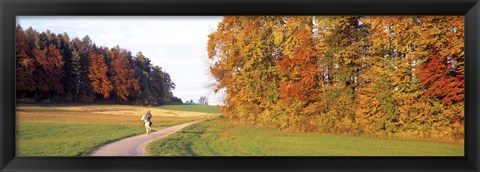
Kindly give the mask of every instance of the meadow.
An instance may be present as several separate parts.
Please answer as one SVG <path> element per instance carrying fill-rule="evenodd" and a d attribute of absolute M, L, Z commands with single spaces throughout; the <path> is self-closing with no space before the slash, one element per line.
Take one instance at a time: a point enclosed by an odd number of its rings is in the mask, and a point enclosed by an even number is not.
<path fill-rule="evenodd" d="M 17 145 L 16 156 L 76 156 L 85 155 L 102 145 L 123 138 L 130 136 L 144 133 L 143 123 L 140 120 L 141 116 L 148 110 L 152 111 L 154 128 L 160 129 L 161 128 L 192 121 L 206 119 L 216 115 L 211 113 L 180 111 L 155 107 L 146 107 L 126 105 L 103 105 L 81 104 L 21 104 L 17 106 L 16 145 Z M 182 109 L 189 109 L 185 105 Z"/>
<path fill-rule="evenodd" d="M 166 138 L 152 142 L 147 147 L 148 154 L 152 156 L 464 156 L 464 149 L 463 145 L 448 144 L 431 142 L 387 139 L 366 137 L 331 135 L 326 134 L 310 133 L 311 134 L 285 132 L 264 128 L 264 127 L 226 121 L 222 119 L 215 119 L 190 126 L 177 133 Z"/>
<path fill-rule="evenodd" d="M 148 155 L 153 156 L 464 156 L 464 145 L 421 141 L 387 139 L 367 137 L 334 135 L 329 134 L 288 132 L 271 129 L 260 126 L 231 121 L 217 118 L 219 111 L 217 106 L 191 105 L 180 105 L 148 107 L 125 105 L 56 104 L 22 104 L 17 107 L 17 156 L 78 156 L 87 155 L 100 146 L 110 142 L 130 136 L 145 133 L 139 117 L 148 110 L 152 111 L 154 127 L 158 129 L 186 122 L 205 119 L 206 121 L 190 126 L 166 138 L 152 142 L 147 147 Z"/>
<path fill-rule="evenodd" d="M 189 112 L 196 112 L 209 113 L 213 113 L 217 114 L 220 113 L 219 107 L 217 106 L 196 105 L 195 105 L 167 105 L 163 106 L 159 106 L 156 108 L 167 110 L 171 110 Z"/>

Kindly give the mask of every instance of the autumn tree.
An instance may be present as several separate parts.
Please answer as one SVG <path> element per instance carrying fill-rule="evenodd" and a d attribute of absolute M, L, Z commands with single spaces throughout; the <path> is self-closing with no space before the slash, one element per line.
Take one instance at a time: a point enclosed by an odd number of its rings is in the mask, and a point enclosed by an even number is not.
<path fill-rule="evenodd" d="M 114 91 L 121 102 L 124 102 L 128 100 L 129 96 L 135 96 L 139 94 L 140 88 L 139 82 L 137 76 L 133 67 L 132 60 L 130 53 L 126 51 L 121 49 L 118 46 L 110 51 L 111 55 L 112 62 L 112 79 L 114 87 Z"/>
<path fill-rule="evenodd" d="M 288 130 L 303 131 L 315 131 L 331 133 L 356 134 L 396 137 L 427 137 L 441 139 L 445 138 L 462 140 L 463 136 L 463 63 L 463 18 L 451 16 L 344 16 L 340 17 L 278 16 L 273 17 L 265 16 L 227 16 L 219 23 L 217 29 L 209 35 L 208 56 L 211 62 L 210 73 L 216 81 L 214 91 L 224 90 L 226 94 L 222 110 L 228 119 L 237 120 Z"/>
<path fill-rule="evenodd" d="M 278 82 L 277 69 L 276 64 L 281 54 L 278 44 L 276 45 L 274 41 L 273 33 L 283 22 L 281 17 L 261 16 L 263 17 L 241 17 L 234 16 L 230 17 L 225 17 L 223 21 L 219 23 L 218 31 L 209 35 L 208 52 L 209 58 L 214 62 L 210 69 L 212 76 L 217 80 L 216 91 L 225 89 L 227 93 L 226 101 L 226 105 L 223 109 L 227 117 L 233 119 L 238 119 L 254 123 L 274 123 L 274 106 L 279 97 L 277 88 Z"/>
<path fill-rule="evenodd" d="M 423 39 L 418 43 L 422 58 L 422 63 L 418 68 L 417 74 L 421 81 L 421 83 L 426 87 L 425 96 L 435 97 L 441 100 L 443 104 L 450 105 L 464 101 L 464 24 L 463 17 L 422 17 L 422 30 L 420 31 Z"/>
<path fill-rule="evenodd" d="M 437 97 L 431 95 L 431 90 L 439 91 L 444 88 L 429 89 L 426 83 L 426 77 L 435 77 L 440 80 L 438 76 L 442 76 L 442 70 L 439 69 L 438 60 L 432 61 L 436 63 L 429 63 L 431 58 L 437 57 L 435 52 L 430 48 L 440 40 L 445 40 L 440 33 L 455 33 L 451 29 L 456 28 L 437 21 L 452 20 L 456 17 L 429 17 L 401 16 L 398 17 L 367 17 L 365 22 L 371 26 L 372 39 L 373 45 L 371 49 L 374 55 L 386 59 L 390 59 L 387 65 L 390 66 L 390 70 L 382 70 L 391 73 L 390 80 L 390 88 L 388 92 L 391 92 L 393 98 L 392 102 L 396 108 L 395 118 L 384 120 L 391 124 L 389 130 L 403 130 L 398 134 L 413 133 L 422 133 L 429 132 L 431 136 L 443 137 L 442 131 L 446 125 L 441 123 L 439 118 L 452 117 L 451 112 L 445 111 L 445 107 L 437 102 Z M 455 46 L 451 45 L 447 46 L 446 50 L 460 54 L 463 52 L 463 44 L 460 43 Z M 453 125 L 460 126 L 462 116 L 457 116 L 456 120 L 447 120 L 450 121 L 458 121 Z M 463 116 L 463 112 L 454 107 L 450 109 Z M 458 83 L 450 80 L 448 85 L 454 85 Z M 433 68 L 437 71 L 432 70 L 426 68 Z M 456 133 L 464 132 L 456 130 Z M 458 37 L 457 40 L 464 38 Z"/>
<path fill-rule="evenodd" d="M 88 70 L 88 76 L 90 83 L 91 81 L 92 90 L 99 95 L 103 97 L 103 99 L 108 99 L 110 96 L 113 89 L 113 87 L 112 83 L 108 77 L 107 74 L 108 70 L 108 66 L 105 62 L 105 58 L 101 51 L 97 47 L 93 46 L 87 50 L 88 54 L 89 63 Z"/>
<path fill-rule="evenodd" d="M 50 44 L 47 48 L 41 50 L 35 49 L 34 50 L 35 57 L 39 67 L 37 68 L 39 77 L 37 81 L 37 85 L 39 85 L 39 89 L 44 92 L 47 92 L 49 100 L 53 98 L 56 98 L 57 94 L 63 94 L 63 85 L 60 81 L 63 76 L 63 70 L 62 70 L 64 63 L 63 59 L 61 54 L 54 44 Z"/>
<path fill-rule="evenodd" d="M 359 77 L 361 82 L 357 95 L 360 106 L 356 113 L 358 121 L 368 133 L 394 133 L 401 129 L 401 124 L 410 117 L 405 116 L 408 111 L 415 106 L 412 99 L 418 98 L 422 90 L 418 87 L 418 83 L 413 76 L 413 71 L 416 59 L 414 55 L 412 38 L 416 37 L 416 32 L 417 24 L 413 18 L 407 17 L 391 17 L 387 18 L 381 17 L 364 17 L 363 22 L 370 27 L 371 41 L 370 56 L 365 61 L 367 71 Z M 384 90 L 380 92 L 376 90 Z"/>
<path fill-rule="evenodd" d="M 442 135 L 453 135 L 457 139 L 463 139 L 464 137 L 464 55 L 464 18 L 460 16 L 430 16 L 426 17 L 422 17 L 422 28 L 420 32 L 422 36 L 421 40 L 418 44 L 419 53 L 421 58 L 421 63 L 418 67 L 415 73 L 418 77 L 421 83 L 426 88 L 424 95 L 427 97 L 440 100 L 442 104 L 442 108 L 440 119 L 436 120 L 439 123 L 443 124 L 441 128 L 438 132 Z"/>
<path fill-rule="evenodd" d="M 302 17 L 285 17 L 283 22 L 287 23 L 283 27 L 283 38 L 276 38 L 283 40 L 280 48 L 282 55 L 278 63 L 279 68 L 278 73 L 280 80 L 278 88 L 280 98 L 276 106 L 282 111 L 278 112 L 284 115 L 281 127 L 304 131 L 313 131 L 317 129 L 316 117 L 319 115 L 319 108 L 315 102 L 319 101 L 320 88 L 323 86 L 319 75 L 323 70 L 322 66 L 318 62 L 321 58 L 322 52 L 315 46 L 317 42 L 312 31 L 314 27 L 314 22 L 313 17 Z"/>
<path fill-rule="evenodd" d="M 343 16 L 341 17 L 316 17 L 316 24 L 318 44 L 319 49 L 323 51 L 323 55 L 319 62 L 323 69 L 319 74 L 322 78 L 323 84 L 320 104 L 319 108 L 322 110 L 321 122 L 322 130 L 330 132 L 354 132 L 358 130 L 358 126 L 354 124 L 356 120 L 355 114 L 356 100 L 354 95 L 360 83 L 359 76 L 365 72 L 364 61 L 369 55 L 367 51 L 370 44 L 368 37 L 368 27 L 362 23 L 360 16 Z"/>
<path fill-rule="evenodd" d="M 57 34 L 49 31 L 39 32 L 30 27 L 24 31 L 19 25 L 16 30 L 17 45 L 16 50 L 17 68 L 17 93 L 19 102 L 33 100 L 37 101 L 74 102 L 93 102 L 98 101 L 116 103 L 130 103 L 148 105 L 156 105 L 182 102 L 180 98 L 174 96 L 172 91 L 175 87 L 170 74 L 163 70 L 158 66 L 154 67 L 150 60 L 141 53 L 135 57 L 127 50 L 120 49 L 118 46 L 111 49 L 104 47 L 99 47 L 95 45 L 88 35 L 82 38 L 70 38 L 67 33 Z"/>

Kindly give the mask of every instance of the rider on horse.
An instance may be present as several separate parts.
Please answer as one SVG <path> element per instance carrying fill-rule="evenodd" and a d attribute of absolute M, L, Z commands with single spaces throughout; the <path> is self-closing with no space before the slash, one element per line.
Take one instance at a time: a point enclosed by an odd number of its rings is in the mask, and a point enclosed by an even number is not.
<path fill-rule="evenodd" d="M 149 109 L 145 115 L 145 119 L 150 123 L 150 127 L 152 127 L 152 122 L 151 118 L 152 120 L 152 115 L 151 114 Z"/>
<path fill-rule="evenodd" d="M 146 134 L 150 134 L 151 129 L 152 125 L 152 116 L 150 112 L 151 111 L 147 111 L 147 114 L 143 115 L 142 116 L 141 120 L 145 122 L 143 124 L 146 130 Z"/>

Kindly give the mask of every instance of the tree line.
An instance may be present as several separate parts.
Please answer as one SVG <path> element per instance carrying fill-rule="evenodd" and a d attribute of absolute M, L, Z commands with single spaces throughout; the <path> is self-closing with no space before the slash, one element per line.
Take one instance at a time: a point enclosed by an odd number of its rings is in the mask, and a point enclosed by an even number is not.
<path fill-rule="evenodd" d="M 155 105 L 175 103 L 182 103 L 181 99 L 173 96 L 172 90 L 176 87 L 169 74 L 159 66 L 154 66 L 149 59 L 140 52 L 133 56 L 131 52 L 116 46 L 112 48 L 95 45 L 88 35 L 81 39 L 77 38 L 71 39 L 67 33 L 56 34 L 49 31 L 39 32 L 30 27 L 24 31 L 19 24 L 16 28 L 16 87 L 17 101 L 38 102 L 81 102 L 90 103 L 95 102 L 146 105 Z"/>
<path fill-rule="evenodd" d="M 290 131 L 330 133 L 386 137 L 442 140 L 446 141 L 463 142 L 464 133 L 464 21 L 462 16 L 344 16 L 340 17 L 294 16 L 230 16 L 223 19 L 209 36 L 208 47 L 208 57 L 211 63 L 210 72 L 216 81 L 215 91 L 224 91 L 226 96 L 222 110 L 226 118 Z"/>

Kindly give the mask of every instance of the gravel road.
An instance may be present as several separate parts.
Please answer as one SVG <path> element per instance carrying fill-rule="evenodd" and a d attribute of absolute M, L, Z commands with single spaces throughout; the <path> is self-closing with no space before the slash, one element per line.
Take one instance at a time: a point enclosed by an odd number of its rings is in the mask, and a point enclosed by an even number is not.
<path fill-rule="evenodd" d="M 153 132 L 149 135 L 145 134 L 134 136 L 119 140 L 105 145 L 99 148 L 90 154 L 90 156 L 147 156 L 145 148 L 151 142 L 163 138 L 184 128 L 195 123 L 199 122 L 201 121 L 193 121 L 195 122 L 190 122 L 166 128 Z"/>

